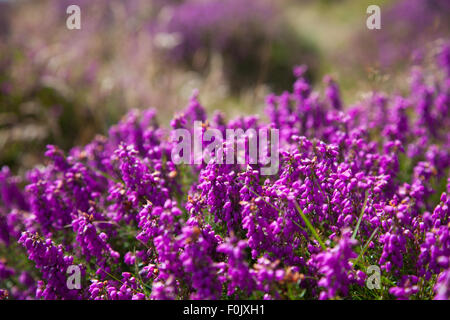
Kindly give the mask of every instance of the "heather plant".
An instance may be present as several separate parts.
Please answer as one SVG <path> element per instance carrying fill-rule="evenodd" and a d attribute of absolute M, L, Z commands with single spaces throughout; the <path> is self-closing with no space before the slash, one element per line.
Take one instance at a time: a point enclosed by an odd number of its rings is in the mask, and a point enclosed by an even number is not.
<path fill-rule="evenodd" d="M 372 92 L 353 105 L 343 104 L 338 83 L 326 76 L 324 95 L 315 90 L 305 78 L 306 66 L 294 68 L 296 80 L 291 91 L 268 95 L 266 102 L 266 121 L 258 116 L 244 116 L 228 121 L 218 112 L 210 118 L 200 102 L 200 92 L 194 93 L 186 109 L 174 117 L 169 128 L 159 125 L 154 111 L 131 111 L 104 136 L 99 135 L 89 143 L 66 152 L 50 144 L 45 154 L 48 161 L 18 178 L 5 166 L 0 173 L 0 297 L 6 299 L 338 299 L 449 299 L 450 222 L 449 218 L 450 190 L 450 113 L 449 45 L 445 44 L 435 50 L 436 66 L 415 65 L 411 72 L 409 93 Z M 200 162 L 196 164 L 174 163 L 172 152 L 177 142 L 170 138 L 175 129 L 195 130 L 194 121 L 202 121 L 201 136 L 210 128 L 224 133 L 226 129 L 275 128 L 279 131 L 279 170 L 273 175 L 262 175 L 260 163 Z M 82 276 L 80 289 L 67 286 L 70 266 L 78 267 Z M 373 265 L 379 268 L 379 286 L 366 285 Z M 212 142 L 203 136 L 202 142 L 205 146 Z M 224 153 L 235 151 L 225 145 Z"/>

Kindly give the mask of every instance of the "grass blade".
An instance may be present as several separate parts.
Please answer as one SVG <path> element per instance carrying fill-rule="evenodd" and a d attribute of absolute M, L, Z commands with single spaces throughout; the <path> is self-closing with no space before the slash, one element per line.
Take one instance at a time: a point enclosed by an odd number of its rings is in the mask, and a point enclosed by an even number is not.
<path fill-rule="evenodd" d="M 366 190 L 365 197 L 363 207 L 360 214 L 357 224 L 351 238 L 354 239 L 355 239 L 360 226 L 361 221 L 364 214 L 367 202 L 368 197 L 368 193 Z"/>
<path fill-rule="evenodd" d="M 377 232 L 379 228 L 378 226 L 372 233 L 371 235 L 364 246 L 363 247 L 363 248 L 355 261 L 355 264 L 357 264 L 362 256 L 363 256 L 369 244 L 370 243 Z"/>
<path fill-rule="evenodd" d="M 321 239 L 317 232 L 309 220 L 303 212 L 296 200 L 294 200 L 294 203 L 299 213 L 306 225 L 313 235 L 314 237 L 319 243 L 323 250 L 326 250 L 327 248 L 324 243 Z"/>

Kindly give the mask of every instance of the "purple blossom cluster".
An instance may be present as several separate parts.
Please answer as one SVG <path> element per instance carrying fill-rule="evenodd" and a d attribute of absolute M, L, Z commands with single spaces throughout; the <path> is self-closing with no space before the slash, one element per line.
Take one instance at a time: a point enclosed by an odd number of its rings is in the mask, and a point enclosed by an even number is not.
<path fill-rule="evenodd" d="M 37 280 L 36 298 L 55 299 L 77 299 L 81 298 L 76 290 L 70 290 L 67 285 L 67 278 L 66 273 L 69 266 L 74 265 L 74 257 L 64 254 L 64 250 L 62 245 L 55 245 L 51 238 L 43 239 L 37 234 L 34 235 L 26 231 L 24 231 L 18 242 L 23 245 L 28 253 L 28 258 L 35 263 L 35 267 L 41 272 L 41 280 Z"/>
<path fill-rule="evenodd" d="M 267 97 L 267 123 L 256 116 L 243 116 L 227 122 L 222 114 L 216 113 L 210 120 L 195 93 L 185 111 L 175 116 L 169 130 L 159 125 L 154 111 L 132 111 L 110 130 L 108 136 L 98 136 L 84 147 L 76 147 L 66 153 L 54 146 L 47 146 L 47 164 L 35 168 L 22 177 L 14 177 L 6 167 L 0 171 L 0 251 L 5 257 L 0 260 L 0 297 L 15 299 L 218 299 L 226 297 L 238 299 L 367 299 L 375 297 L 405 299 L 449 299 L 450 220 L 449 215 L 450 193 L 450 82 L 448 46 L 443 46 L 438 56 L 439 70 L 416 66 L 412 71 L 410 92 L 403 94 L 369 93 L 361 102 L 345 107 L 338 85 L 329 76 L 325 80 L 325 95 L 315 91 L 304 77 L 305 67 L 294 68 L 296 79 L 292 91 Z M 213 161 L 193 166 L 171 162 L 171 153 L 177 142 L 170 139 L 172 129 L 183 128 L 193 131 L 193 121 L 202 121 L 203 129 L 274 128 L 280 132 L 280 160 L 278 174 L 262 177 L 260 164 L 220 164 Z M 77 265 L 82 272 L 81 289 L 70 289 L 67 285 L 68 267 Z M 367 288 L 368 267 L 376 265 L 380 270 L 380 289 Z M 225 153 L 235 150 L 225 146 Z"/>

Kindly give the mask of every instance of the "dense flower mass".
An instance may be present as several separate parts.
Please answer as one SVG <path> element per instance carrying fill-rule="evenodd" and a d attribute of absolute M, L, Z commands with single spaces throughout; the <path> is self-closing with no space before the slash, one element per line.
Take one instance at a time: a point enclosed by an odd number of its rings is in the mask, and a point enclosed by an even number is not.
<path fill-rule="evenodd" d="M 15 177 L 6 166 L 0 172 L 0 299 L 219 299 L 227 297 L 238 299 L 340 299 L 344 298 L 450 299 L 450 177 L 450 76 L 449 45 L 443 45 L 436 57 L 438 69 L 416 64 L 412 70 L 410 92 L 402 94 L 371 93 L 355 105 L 345 106 L 338 85 L 330 76 L 324 80 L 325 94 L 321 97 L 304 78 L 305 67 L 294 68 L 296 79 L 292 91 L 266 97 L 268 123 L 255 116 L 244 116 L 228 122 L 220 112 L 209 118 L 195 93 L 186 110 L 174 118 L 170 130 L 159 125 L 154 111 L 132 111 L 105 136 L 98 136 L 86 146 L 74 148 L 66 153 L 55 146 L 47 146 L 47 163 L 32 170 L 23 177 Z M 277 175 L 261 176 L 261 164 L 220 164 L 212 161 L 195 165 L 175 164 L 170 157 L 177 141 L 171 140 L 171 130 L 182 128 L 192 132 L 194 121 L 203 121 L 202 129 L 213 128 L 223 133 L 226 129 L 275 128 L 280 132 L 280 161 Z M 380 284 L 376 289 L 366 285 L 369 266 L 378 266 Z M 70 266 L 77 266 L 81 276 L 79 289 L 67 286 Z"/>

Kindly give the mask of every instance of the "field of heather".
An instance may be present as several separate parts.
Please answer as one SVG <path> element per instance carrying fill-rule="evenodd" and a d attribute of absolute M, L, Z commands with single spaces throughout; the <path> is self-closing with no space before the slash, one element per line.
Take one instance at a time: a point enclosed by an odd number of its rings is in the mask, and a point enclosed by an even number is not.
<path fill-rule="evenodd" d="M 417 0 L 377 1 L 381 11 L 380 29 L 370 29 L 367 23 L 370 1 L 332 0 L 311 1 L 231 0 L 9 0 L 0 2 L 0 300 L 450 300 L 450 3 L 445 0 Z M 67 10 L 73 4 L 80 10 L 78 29 L 75 11 Z"/>

